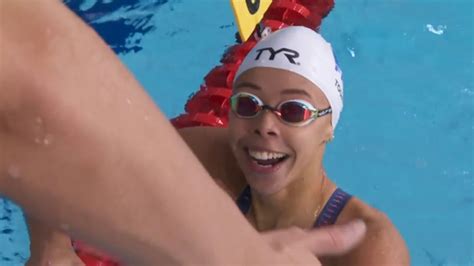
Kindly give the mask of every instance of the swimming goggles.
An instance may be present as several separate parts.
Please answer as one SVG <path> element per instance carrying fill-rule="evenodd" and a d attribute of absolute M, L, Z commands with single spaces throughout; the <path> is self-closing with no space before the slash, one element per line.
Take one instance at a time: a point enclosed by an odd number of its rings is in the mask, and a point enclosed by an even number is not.
<path fill-rule="evenodd" d="M 231 97 L 231 110 L 235 113 L 237 117 L 248 119 L 256 117 L 260 112 L 266 109 L 277 115 L 282 122 L 291 126 L 303 126 L 307 125 L 319 117 L 332 113 L 331 107 L 321 110 L 316 109 L 313 105 L 306 101 L 298 99 L 287 100 L 282 102 L 275 107 L 264 104 L 263 101 L 256 96 L 252 94 L 244 92 L 240 92 Z"/>

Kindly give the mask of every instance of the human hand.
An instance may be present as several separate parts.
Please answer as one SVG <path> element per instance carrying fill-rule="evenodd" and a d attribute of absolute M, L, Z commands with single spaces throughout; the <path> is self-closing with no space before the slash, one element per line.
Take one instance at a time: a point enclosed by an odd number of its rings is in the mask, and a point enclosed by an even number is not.
<path fill-rule="evenodd" d="M 316 257 L 331 255 L 340 255 L 348 252 L 356 246 L 364 237 L 366 230 L 366 226 L 364 222 L 360 220 L 356 220 L 343 225 L 336 225 L 310 230 L 305 230 L 295 227 L 287 229 L 268 232 L 262 234 L 265 239 L 273 249 L 285 257 L 284 261 L 290 260 L 294 265 L 322 265 Z"/>

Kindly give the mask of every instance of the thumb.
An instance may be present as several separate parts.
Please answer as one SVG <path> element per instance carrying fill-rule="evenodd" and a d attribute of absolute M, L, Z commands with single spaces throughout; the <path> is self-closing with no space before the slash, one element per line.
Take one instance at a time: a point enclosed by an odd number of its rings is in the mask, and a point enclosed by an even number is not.
<path fill-rule="evenodd" d="M 366 231 L 366 224 L 361 220 L 355 220 L 343 225 L 334 225 L 308 231 L 306 235 L 295 244 L 310 251 L 317 256 L 338 255 L 346 253 L 352 249 L 361 242 L 365 235 Z"/>

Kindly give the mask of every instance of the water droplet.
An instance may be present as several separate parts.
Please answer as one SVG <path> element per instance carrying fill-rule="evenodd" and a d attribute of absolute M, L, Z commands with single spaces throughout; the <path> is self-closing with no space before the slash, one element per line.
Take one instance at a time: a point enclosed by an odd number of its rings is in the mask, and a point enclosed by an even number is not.
<path fill-rule="evenodd" d="M 53 136 L 49 134 L 48 134 L 44 137 L 43 142 L 43 144 L 46 146 L 50 145 L 51 143 L 52 145 L 53 137 Z"/>
<path fill-rule="evenodd" d="M 37 117 L 35 120 L 36 123 L 40 125 L 44 124 L 43 123 L 43 121 L 41 117 Z"/>
<path fill-rule="evenodd" d="M 70 225 L 65 223 L 64 223 L 60 225 L 60 228 L 64 231 L 68 232 L 70 229 Z"/>
<path fill-rule="evenodd" d="M 148 121 L 149 120 L 149 116 L 147 115 L 145 115 L 144 118 L 145 121 Z"/>
<path fill-rule="evenodd" d="M 128 98 L 127 97 L 126 101 L 128 105 L 131 105 L 132 103 L 132 101 Z"/>
<path fill-rule="evenodd" d="M 18 166 L 12 165 L 7 169 L 7 172 L 10 177 L 15 179 L 20 177 L 20 170 Z"/>

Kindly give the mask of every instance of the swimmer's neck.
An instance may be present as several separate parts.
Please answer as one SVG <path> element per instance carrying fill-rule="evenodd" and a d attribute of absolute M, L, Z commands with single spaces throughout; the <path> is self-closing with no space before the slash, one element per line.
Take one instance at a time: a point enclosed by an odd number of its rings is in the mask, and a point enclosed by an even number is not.
<path fill-rule="evenodd" d="M 326 176 L 321 164 L 313 168 L 313 174 L 307 174 L 295 180 L 279 192 L 269 195 L 262 195 L 252 190 L 252 205 L 247 216 L 251 222 L 258 231 L 264 231 L 289 227 L 296 226 L 303 228 L 311 228 L 317 216 L 321 211 L 325 203 L 336 187 Z"/>

